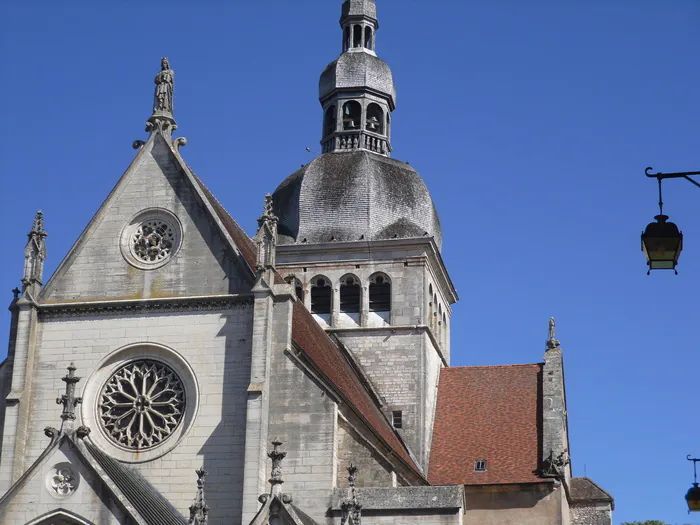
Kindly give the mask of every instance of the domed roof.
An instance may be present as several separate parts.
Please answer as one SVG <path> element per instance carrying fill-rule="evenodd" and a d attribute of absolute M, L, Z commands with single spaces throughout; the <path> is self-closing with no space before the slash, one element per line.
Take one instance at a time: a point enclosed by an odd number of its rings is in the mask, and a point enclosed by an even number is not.
<path fill-rule="evenodd" d="M 363 50 L 358 52 L 345 52 L 336 60 L 328 65 L 321 75 L 319 83 L 319 97 L 321 101 L 338 89 L 362 88 L 364 90 L 374 90 L 388 96 L 391 100 L 392 110 L 395 106 L 396 94 L 392 73 L 387 63 L 373 54 Z"/>
<path fill-rule="evenodd" d="M 273 194 L 274 210 L 279 219 L 278 227 L 280 244 L 320 243 L 401 238 L 433 237 L 439 249 L 442 242 L 442 233 L 438 216 L 428 189 L 419 174 L 408 164 L 366 151 L 327 153 L 318 157 L 287 178 Z"/>

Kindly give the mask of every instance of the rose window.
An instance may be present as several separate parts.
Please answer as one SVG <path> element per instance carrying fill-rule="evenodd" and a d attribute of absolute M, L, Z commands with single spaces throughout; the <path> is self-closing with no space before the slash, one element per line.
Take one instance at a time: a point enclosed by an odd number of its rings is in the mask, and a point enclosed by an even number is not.
<path fill-rule="evenodd" d="M 141 450 L 151 448 L 163 442 L 172 434 L 182 421 L 185 407 L 185 391 L 182 383 L 176 372 L 158 361 L 142 360 L 128 364 L 117 371 L 104 385 L 100 399 L 99 412 L 101 422 L 106 434 L 117 444 L 128 448 Z"/>
<path fill-rule="evenodd" d="M 133 234 L 131 241 L 132 250 L 137 259 L 146 263 L 157 263 L 162 261 L 171 255 L 176 244 L 177 237 L 175 231 L 169 223 L 159 219 L 152 219 L 143 222 L 137 227 Z"/>

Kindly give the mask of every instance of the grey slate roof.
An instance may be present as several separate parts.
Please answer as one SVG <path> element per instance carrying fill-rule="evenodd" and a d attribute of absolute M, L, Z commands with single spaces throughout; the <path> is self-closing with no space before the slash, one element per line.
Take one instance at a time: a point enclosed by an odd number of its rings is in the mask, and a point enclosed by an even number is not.
<path fill-rule="evenodd" d="M 590 479 L 586 477 L 578 477 L 570 479 L 569 488 L 570 496 L 572 503 L 595 502 L 610 502 L 613 510 L 614 510 L 614 501 L 612 496 Z"/>
<path fill-rule="evenodd" d="M 342 7 L 342 18 L 349 16 L 364 16 L 377 20 L 377 12 L 374 0 L 345 0 Z"/>
<path fill-rule="evenodd" d="M 143 518 L 147 521 L 148 525 L 186 525 L 187 523 L 183 516 L 174 509 L 170 503 L 137 472 L 107 455 L 89 442 L 85 441 L 85 447 L 100 466 Z"/>
<path fill-rule="evenodd" d="M 373 54 L 363 51 L 349 51 L 344 53 L 337 59 L 329 64 L 322 73 L 319 82 L 319 99 L 322 101 L 337 90 L 343 90 L 358 89 L 374 91 L 384 95 L 391 100 L 392 110 L 396 102 L 396 92 L 392 73 L 387 63 Z"/>
<path fill-rule="evenodd" d="M 438 216 L 428 189 L 419 174 L 406 163 L 365 151 L 327 153 L 318 157 L 287 178 L 273 194 L 275 212 L 279 219 L 280 244 L 325 243 L 335 241 L 353 241 L 404 238 L 433 237 L 439 249 L 442 242 L 442 233 Z"/>

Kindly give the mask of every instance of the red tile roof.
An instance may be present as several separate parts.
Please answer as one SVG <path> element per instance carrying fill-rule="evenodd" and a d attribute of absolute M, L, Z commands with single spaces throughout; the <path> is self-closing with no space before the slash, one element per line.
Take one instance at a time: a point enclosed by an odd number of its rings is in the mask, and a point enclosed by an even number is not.
<path fill-rule="evenodd" d="M 445 368 L 441 370 L 428 480 L 434 485 L 453 484 L 476 485 L 526 483 L 546 481 L 535 474 L 539 462 L 540 432 L 541 426 L 539 413 L 542 364 L 503 366 Z M 475 472 L 476 460 L 487 460 L 487 472 Z"/>
<path fill-rule="evenodd" d="M 341 350 L 330 338 L 301 303 L 295 302 L 293 312 L 292 338 L 309 358 L 319 371 L 348 403 L 365 420 L 368 425 L 387 445 L 398 456 L 422 478 L 421 471 L 411 457 L 405 445 L 378 407 L 357 375 L 346 359 Z M 255 268 L 257 257 L 257 249 L 254 243 L 190 168 L 192 174 L 251 269 Z M 284 282 L 280 275 L 275 273 L 275 284 Z"/>

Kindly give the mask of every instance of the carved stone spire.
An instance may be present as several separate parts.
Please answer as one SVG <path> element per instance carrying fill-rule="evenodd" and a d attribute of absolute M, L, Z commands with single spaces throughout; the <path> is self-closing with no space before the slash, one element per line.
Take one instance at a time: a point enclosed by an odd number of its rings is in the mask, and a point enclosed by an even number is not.
<path fill-rule="evenodd" d="M 271 487 L 270 495 L 282 496 L 282 487 L 280 486 L 284 483 L 282 475 L 281 463 L 288 453 L 279 449 L 283 443 L 278 440 L 272 441 L 273 449 L 268 455 L 272 462 L 271 476 L 269 480 Z"/>
<path fill-rule="evenodd" d="M 207 525 L 209 511 L 209 507 L 206 503 L 204 495 L 204 484 L 207 472 L 203 467 L 195 471 L 198 477 L 197 482 L 197 493 L 192 504 L 189 508 L 190 512 L 189 525 Z"/>
<path fill-rule="evenodd" d="M 262 215 L 258 220 L 259 227 L 255 239 L 257 247 L 257 271 L 262 272 L 268 269 L 274 268 L 275 264 L 276 247 L 278 238 L 278 232 L 277 230 L 278 220 L 273 211 L 273 202 L 271 194 L 265 195 L 265 202 Z"/>
<path fill-rule="evenodd" d="M 22 281 L 23 287 L 23 291 L 29 288 L 32 294 L 36 294 L 43 283 L 43 273 L 44 263 L 46 256 L 46 240 L 47 234 L 44 229 L 44 220 L 43 213 L 40 209 L 36 214 L 31 231 L 28 234 L 28 241 L 24 251 L 25 259 L 24 271 Z"/>
<path fill-rule="evenodd" d="M 361 512 L 362 506 L 358 501 L 356 489 L 356 483 L 358 468 L 351 463 L 347 469 L 349 474 L 347 480 L 348 478 L 349 485 L 347 498 L 341 503 L 342 516 L 341 521 L 341 525 L 345 525 L 348 521 L 350 525 L 361 525 Z"/>
<path fill-rule="evenodd" d="M 560 346 L 560 342 L 556 338 L 556 324 L 555 320 L 552 316 L 549 321 L 549 336 L 546 342 L 546 346 L 547 350 L 551 350 Z"/>
<path fill-rule="evenodd" d="M 75 410 L 78 404 L 82 403 L 82 397 L 75 397 L 75 386 L 82 378 L 75 376 L 76 367 L 72 361 L 67 368 L 68 374 L 62 378 L 62 381 L 66 383 L 66 393 L 55 400 L 57 404 L 63 405 L 63 410 L 61 416 L 61 418 L 65 424 L 66 421 L 72 421 L 76 419 Z"/>
<path fill-rule="evenodd" d="M 172 133 L 177 127 L 173 112 L 174 86 L 174 72 L 170 67 L 167 57 L 161 58 L 161 70 L 156 76 L 154 81 L 156 86 L 154 93 L 153 112 L 146 125 L 146 130 L 152 133 L 159 132 L 170 139 Z"/>

